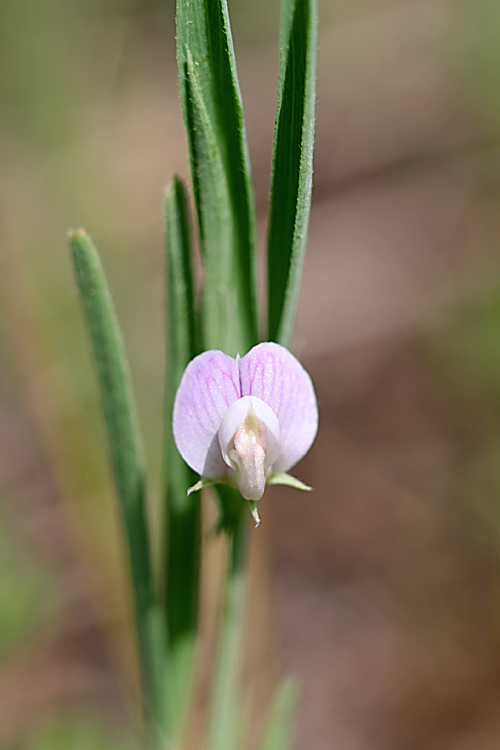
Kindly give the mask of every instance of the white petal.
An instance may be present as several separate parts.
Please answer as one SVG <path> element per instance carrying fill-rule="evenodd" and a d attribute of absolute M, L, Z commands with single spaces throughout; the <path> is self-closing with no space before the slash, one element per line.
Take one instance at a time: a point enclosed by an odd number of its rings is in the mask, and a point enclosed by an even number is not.
<path fill-rule="evenodd" d="M 232 404 L 223 419 L 219 431 L 219 442 L 223 458 L 232 471 L 241 493 L 248 500 L 258 500 L 263 495 L 267 478 L 279 456 L 280 444 L 280 428 L 276 416 L 269 407 L 259 399 L 251 396 L 240 399 Z"/>
<path fill-rule="evenodd" d="M 222 458 L 217 435 L 222 420 L 228 409 L 240 396 L 238 365 L 235 359 L 218 351 L 207 351 L 194 358 L 189 364 L 184 373 L 175 398 L 173 413 L 173 433 L 178 450 L 188 465 L 204 478 L 219 479 L 227 474 L 227 467 Z"/>
<path fill-rule="evenodd" d="M 238 362 L 242 397 L 255 396 L 269 406 L 277 417 L 280 428 L 280 455 L 273 468 L 274 473 L 286 472 L 298 462 L 308 451 L 316 435 L 318 424 L 318 411 L 315 393 L 310 377 L 295 357 L 286 348 L 274 343 L 263 343 L 256 346 Z"/>

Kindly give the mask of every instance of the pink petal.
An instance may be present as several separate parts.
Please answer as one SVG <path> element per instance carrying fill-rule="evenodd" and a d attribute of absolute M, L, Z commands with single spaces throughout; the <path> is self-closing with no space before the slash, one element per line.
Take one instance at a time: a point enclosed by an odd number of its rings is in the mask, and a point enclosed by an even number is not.
<path fill-rule="evenodd" d="M 176 395 L 173 411 L 173 434 L 178 449 L 182 457 L 191 468 L 204 478 L 217 479 L 225 475 L 228 469 L 222 458 L 217 434 L 222 420 L 229 407 L 241 396 L 240 390 L 238 364 L 233 358 L 219 351 L 207 351 L 194 358 L 186 368 Z"/>
<path fill-rule="evenodd" d="M 242 396 L 253 395 L 268 404 L 277 416 L 280 425 L 281 447 L 280 455 L 274 466 L 274 473 L 286 472 L 293 466 L 307 453 L 316 435 L 318 426 L 318 411 L 315 393 L 310 377 L 295 357 L 286 348 L 274 343 L 263 343 L 256 346 L 238 362 Z"/>

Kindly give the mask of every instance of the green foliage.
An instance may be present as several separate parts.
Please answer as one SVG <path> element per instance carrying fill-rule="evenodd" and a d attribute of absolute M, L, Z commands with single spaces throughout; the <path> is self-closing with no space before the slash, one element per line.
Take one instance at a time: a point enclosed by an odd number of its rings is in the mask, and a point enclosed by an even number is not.
<path fill-rule="evenodd" d="M 257 319 L 255 253 L 255 210 L 242 105 L 237 78 L 226 0 L 177 0 L 177 51 L 181 101 L 188 142 L 193 186 L 204 266 L 204 282 L 203 329 L 205 347 L 221 349 L 234 356 L 239 350 L 246 351 L 257 342 Z"/>
<path fill-rule="evenodd" d="M 166 197 L 167 282 L 168 286 L 167 368 L 165 398 L 164 448 L 164 495 L 166 514 L 164 561 L 165 607 L 168 637 L 168 668 L 166 677 L 165 712 L 164 732 L 174 744 L 183 728 L 190 696 L 193 678 L 193 658 L 197 640 L 199 597 L 201 541 L 201 499 L 195 494 L 187 495 L 187 488 L 196 482 L 197 476 L 180 457 L 172 438 L 172 409 L 176 391 L 185 368 L 190 360 L 198 353 L 193 273 L 191 264 L 192 252 L 191 232 L 187 192 L 181 180 L 175 177 Z"/>
<path fill-rule="evenodd" d="M 228 485 L 217 485 L 216 490 L 223 511 L 224 527 L 230 542 L 230 546 L 226 586 L 213 681 L 213 690 L 208 740 L 208 750 L 232 750 L 237 746 L 238 722 L 242 714 L 241 695 L 239 682 L 243 651 L 243 622 L 246 586 L 246 568 L 249 526 L 247 510 L 239 493 Z"/>
<path fill-rule="evenodd" d="M 82 229 L 70 235 L 70 245 L 76 277 L 92 345 L 108 437 L 115 482 L 128 542 L 138 632 L 143 672 L 151 700 L 155 701 L 157 689 L 156 671 L 161 669 L 161 661 L 152 642 L 157 624 L 157 617 L 151 577 L 149 540 L 146 520 L 144 474 L 144 465 L 141 442 L 128 365 L 116 316 L 100 259 L 90 239 Z"/>
<path fill-rule="evenodd" d="M 229 354 L 244 353 L 257 341 L 258 324 L 255 285 L 255 215 L 246 137 L 227 10 L 226 0 L 177 0 L 177 48 L 181 99 L 187 136 L 203 263 L 202 348 L 218 348 Z M 282 18 L 278 113 L 276 117 L 268 254 L 269 338 L 289 345 L 297 304 L 306 242 L 312 183 L 312 160 L 314 132 L 316 36 L 316 0 L 284 0 Z M 220 527 L 228 535 L 230 550 L 223 614 L 220 629 L 209 724 L 208 750 L 230 750 L 238 744 L 238 723 L 242 708 L 239 684 L 245 587 L 245 568 L 248 527 L 247 509 L 236 491 L 219 484 L 215 489 L 221 509 Z M 288 740 L 285 724 L 292 705 L 285 691 L 276 703 L 266 740 L 271 748 L 283 748 Z M 182 329 L 189 331 L 183 320 L 186 311 L 180 311 Z M 170 244 L 176 245 L 175 235 Z"/>
<path fill-rule="evenodd" d="M 275 124 L 268 240 L 268 338 L 290 347 L 298 301 L 308 230 L 312 184 L 315 108 L 316 57 L 317 37 L 317 15 L 316 0 L 284 0 L 282 8 L 278 105 Z"/>
<path fill-rule="evenodd" d="M 177 0 L 177 54 L 182 108 L 187 137 L 203 270 L 199 305 L 193 269 L 193 250 L 187 191 L 180 179 L 175 178 L 166 198 L 168 317 L 166 386 L 165 390 L 164 485 L 165 527 L 162 568 L 163 598 L 157 600 L 152 581 L 149 538 L 146 523 L 142 450 L 129 374 L 117 321 L 97 251 L 84 231 L 73 232 L 70 241 L 76 276 L 90 334 L 108 434 L 112 464 L 126 532 L 132 574 L 142 667 L 162 739 L 171 747 L 179 746 L 190 700 L 198 632 L 201 532 L 200 496 L 185 493 L 197 479 L 176 452 L 171 433 L 171 416 L 175 393 L 187 363 L 200 351 L 215 348 L 232 355 L 247 352 L 258 340 L 255 246 L 255 209 L 243 112 L 237 76 L 226 0 Z M 278 111 L 276 116 L 269 235 L 269 338 L 288 345 L 292 334 L 305 250 L 311 196 L 314 129 L 316 37 L 316 0 L 287 0 L 283 1 Z M 243 713 L 240 686 L 247 549 L 249 522 L 248 504 L 228 485 L 215 487 L 221 510 L 220 528 L 228 539 L 228 567 L 209 711 L 208 750 L 232 750 L 239 742 L 238 724 Z M 265 750 L 283 750 L 288 741 L 295 691 L 287 684 L 277 694 L 263 746 Z M 281 476 L 274 479 L 290 484 L 291 479 Z"/>

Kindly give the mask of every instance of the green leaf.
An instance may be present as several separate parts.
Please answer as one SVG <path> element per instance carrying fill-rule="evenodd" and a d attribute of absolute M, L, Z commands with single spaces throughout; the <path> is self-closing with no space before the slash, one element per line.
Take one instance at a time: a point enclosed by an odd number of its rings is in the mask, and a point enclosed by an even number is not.
<path fill-rule="evenodd" d="M 316 0 L 283 0 L 280 40 L 280 62 L 277 111 L 275 123 L 268 237 L 268 339 L 290 347 L 293 332 L 305 253 L 311 201 L 314 139 L 317 30 L 317 13 Z"/>
<path fill-rule="evenodd" d="M 186 366 L 197 353 L 197 342 L 190 223 L 187 192 L 179 177 L 174 179 L 166 197 L 166 228 L 168 309 L 167 366 L 165 402 L 164 443 L 165 553 L 164 563 L 165 599 L 168 640 L 168 672 L 166 679 L 164 730 L 169 742 L 176 746 L 183 728 L 191 693 L 194 655 L 197 639 L 200 577 L 201 529 L 201 499 L 195 495 L 188 497 L 187 490 L 198 478 L 181 458 L 174 443 L 172 433 L 172 410 L 176 391 Z"/>
<path fill-rule="evenodd" d="M 182 180 L 175 176 L 166 194 L 166 273 L 167 277 L 168 375 L 170 383 L 170 397 L 172 402 L 179 383 L 188 362 L 201 351 L 195 306 L 194 275 L 192 267 L 192 254 L 191 223 L 187 190 Z"/>
<path fill-rule="evenodd" d="M 129 370 L 119 326 L 99 255 L 90 238 L 82 229 L 70 234 L 69 241 L 76 277 L 92 345 L 109 443 L 113 473 L 126 533 L 131 571 L 142 669 L 146 692 L 155 701 L 157 658 L 155 661 L 152 641 L 156 610 L 151 574 L 149 541 L 145 507 L 145 475 L 141 441 Z"/>
<path fill-rule="evenodd" d="M 189 73 L 189 83 L 194 122 L 194 141 L 196 145 L 197 172 L 193 176 L 194 191 L 197 204 L 200 238 L 202 248 L 204 277 L 203 281 L 202 330 L 204 345 L 207 349 L 219 349 L 234 354 L 242 335 L 237 305 L 237 288 L 234 277 L 234 255 L 232 250 L 231 212 L 229 202 L 228 187 L 220 150 L 202 95 L 200 83 L 191 54 L 188 53 L 187 69 Z"/>
<path fill-rule="evenodd" d="M 177 0 L 177 52 L 181 101 L 189 149 L 191 170 L 204 268 L 204 331 L 206 348 L 218 348 L 233 356 L 239 351 L 246 352 L 257 340 L 256 272 L 255 265 L 255 211 L 249 159 L 241 97 L 238 84 L 226 0 Z"/>
<path fill-rule="evenodd" d="M 298 698 L 299 691 L 296 679 L 287 679 L 281 685 L 276 692 L 270 711 L 268 720 L 260 750 L 285 750 L 291 745 L 291 735 L 293 714 L 295 710 Z"/>

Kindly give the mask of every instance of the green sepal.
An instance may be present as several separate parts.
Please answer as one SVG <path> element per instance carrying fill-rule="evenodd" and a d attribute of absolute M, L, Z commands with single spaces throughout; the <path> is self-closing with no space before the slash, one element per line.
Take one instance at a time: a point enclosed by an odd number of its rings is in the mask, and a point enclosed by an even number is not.
<path fill-rule="evenodd" d="M 202 478 L 187 490 L 187 495 L 190 495 L 195 492 L 199 491 L 205 487 L 213 485 L 217 483 L 216 481 L 206 478 Z"/>
<path fill-rule="evenodd" d="M 307 485 L 297 478 L 292 476 L 287 473 L 277 473 L 279 474 L 272 475 L 267 481 L 268 484 L 273 485 L 281 485 L 293 487 L 300 490 L 305 491 L 311 491 L 314 489 Z"/>

